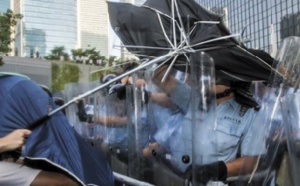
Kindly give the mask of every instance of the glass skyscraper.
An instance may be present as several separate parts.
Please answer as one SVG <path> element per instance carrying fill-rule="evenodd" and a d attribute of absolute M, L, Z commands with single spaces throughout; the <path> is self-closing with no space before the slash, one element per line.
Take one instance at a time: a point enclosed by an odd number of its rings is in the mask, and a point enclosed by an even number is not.
<path fill-rule="evenodd" d="M 22 13 L 23 18 L 17 26 L 15 38 L 15 55 L 25 57 L 37 56 L 42 57 L 48 55 L 53 48 L 57 46 L 64 46 L 66 52 L 70 53 L 71 49 L 75 49 L 77 46 L 77 0 L 42 0 L 44 1 L 36 0 L 13 0 L 13 8 L 15 13 Z"/>
<path fill-rule="evenodd" d="M 274 54 L 277 47 L 284 38 L 290 36 L 300 36 L 300 0 L 287 0 L 283 1 L 265 0 L 195 0 L 202 6 L 212 11 L 221 15 L 225 20 L 231 33 L 244 33 L 242 39 L 244 39 L 246 46 L 252 48 L 258 48 Z"/>
<path fill-rule="evenodd" d="M 0 0 L 0 13 L 3 13 L 7 11 L 7 9 L 10 9 L 10 0 Z"/>

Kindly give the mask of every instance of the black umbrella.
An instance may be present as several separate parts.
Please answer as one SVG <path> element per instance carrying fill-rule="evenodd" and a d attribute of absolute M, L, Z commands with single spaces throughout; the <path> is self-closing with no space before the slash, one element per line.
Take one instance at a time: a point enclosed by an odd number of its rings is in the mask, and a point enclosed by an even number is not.
<path fill-rule="evenodd" d="M 205 51 L 214 59 L 216 72 L 217 77 L 237 81 L 267 81 L 272 70 L 271 64 L 259 58 L 236 40 L 235 35 L 231 35 L 224 25 L 220 16 L 208 11 L 192 0 L 148 0 L 140 7 L 125 3 L 118 3 L 108 2 L 110 21 L 113 28 L 127 49 L 128 50 L 141 58 L 148 57 L 155 57 L 165 55 L 172 51 L 177 51 L 176 61 L 173 67 L 184 70 L 187 62 L 189 53 L 199 50 Z"/>

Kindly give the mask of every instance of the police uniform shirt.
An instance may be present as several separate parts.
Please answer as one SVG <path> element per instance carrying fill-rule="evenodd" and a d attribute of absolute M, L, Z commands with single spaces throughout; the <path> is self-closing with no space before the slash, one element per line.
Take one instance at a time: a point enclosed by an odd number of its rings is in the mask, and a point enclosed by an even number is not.
<path fill-rule="evenodd" d="M 185 155 L 189 155 L 189 156 L 191 160 L 192 149 L 192 130 L 197 137 L 194 138 L 196 146 L 195 150 L 196 154 L 194 162 L 198 164 L 206 164 L 218 161 L 223 161 L 227 162 L 236 159 L 239 147 L 241 156 L 254 156 L 262 153 L 265 151 L 264 146 L 264 139 L 262 134 L 261 137 L 256 137 L 257 132 L 261 129 L 262 124 L 258 122 L 254 122 L 254 118 L 257 112 L 252 109 L 248 109 L 243 116 L 240 115 L 241 105 L 239 104 L 232 98 L 218 105 L 216 111 L 217 123 L 215 123 L 214 114 L 212 113 L 207 115 L 206 118 L 202 118 L 194 111 L 189 107 L 183 121 L 179 121 L 181 124 L 175 134 L 171 136 L 170 145 L 171 152 L 170 159 L 182 172 L 189 166 L 192 161 L 190 160 L 189 163 L 184 163 L 181 158 Z M 197 127 L 192 128 L 192 111 L 196 113 L 196 119 L 194 124 Z M 186 103 L 181 104 L 186 106 Z"/>

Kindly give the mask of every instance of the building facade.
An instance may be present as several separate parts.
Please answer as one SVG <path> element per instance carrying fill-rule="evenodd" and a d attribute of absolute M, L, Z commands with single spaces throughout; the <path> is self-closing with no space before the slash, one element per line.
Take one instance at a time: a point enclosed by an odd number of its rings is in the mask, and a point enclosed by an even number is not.
<path fill-rule="evenodd" d="M 96 48 L 96 51 L 100 51 L 100 54 L 104 56 L 108 56 L 109 50 L 109 21 L 107 3 L 106 1 L 92 0 L 78 0 L 78 7 L 77 5 L 78 11 L 78 42 L 79 40 L 78 48 L 89 49 Z"/>
<path fill-rule="evenodd" d="M 14 13 L 19 13 L 23 15 L 23 18 L 19 22 L 16 28 L 15 37 L 15 43 L 14 52 L 15 56 L 28 57 L 43 57 L 48 55 L 52 49 L 58 46 L 65 46 L 65 52 L 70 53 L 71 49 L 75 49 L 78 45 L 77 40 L 77 4 L 76 0 L 42 0 L 44 1 L 36 0 L 11 0 L 12 6 L 11 6 Z"/>
<path fill-rule="evenodd" d="M 274 55 L 282 39 L 289 36 L 300 36 L 299 25 L 300 0 L 287 0 L 283 1 L 265 0 L 249 0 L 245 1 L 223 0 L 196 0 L 199 4 L 212 11 L 225 8 L 228 12 L 227 20 L 229 29 L 232 33 L 243 33 L 241 40 L 246 42 L 244 42 L 247 47 L 262 49 Z"/>
<path fill-rule="evenodd" d="M 0 13 L 3 13 L 7 11 L 7 9 L 10 9 L 10 0 L 0 0 Z"/>

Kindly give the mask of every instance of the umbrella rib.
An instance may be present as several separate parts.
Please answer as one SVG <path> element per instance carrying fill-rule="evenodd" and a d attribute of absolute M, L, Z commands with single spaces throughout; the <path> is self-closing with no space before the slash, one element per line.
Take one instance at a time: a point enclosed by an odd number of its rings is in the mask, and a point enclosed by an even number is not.
<path fill-rule="evenodd" d="M 231 74 L 225 71 L 221 70 L 219 70 L 225 74 L 227 74 L 229 76 L 241 81 L 245 81 L 244 80 L 238 77 Z"/>
<path fill-rule="evenodd" d="M 146 49 L 161 50 L 170 50 L 174 48 L 159 47 L 144 46 L 129 45 L 121 45 L 123 46 L 119 45 L 113 45 L 113 47 L 118 47 L 122 48 L 120 47 L 133 48 L 139 48 Z"/>
<path fill-rule="evenodd" d="M 173 40 L 175 48 L 177 48 L 176 31 L 175 16 L 174 4 L 175 2 L 174 1 L 176 0 L 172 0 L 172 19 L 173 17 L 172 21 L 173 33 Z"/>
<path fill-rule="evenodd" d="M 195 44 L 190 47 L 193 47 L 198 46 L 204 44 L 216 41 L 223 40 L 231 38 L 238 36 L 240 35 L 238 34 L 234 34 L 226 36 L 225 36 L 209 40 Z"/>
<path fill-rule="evenodd" d="M 165 80 L 169 74 L 171 69 L 173 66 L 175 62 L 179 55 L 176 55 L 173 59 L 166 72 L 163 77 L 161 82 L 163 82 L 161 83 L 165 82 Z"/>
<path fill-rule="evenodd" d="M 191 30 L 188 35 L 190 36 L 194 31 L 196 28 L 196 26 L 197 28 L 196 23 Z"/>
<path fill-rule="evenodd" d="M 220 21 L 196 21 L 198 22 L 194 22 L 194 24 L 220 24 Z"/>
<path fill-rule="evenodd" d="M 180 13 L 178 7 L 177 0 L 175 0 L 175 5 L 177 14 L 180 24 L 179 29 L 180 27 L 180 30 L 183 35 L 183 37 L 186 39 L 184 41 L 186 42 L 187 46 L 189 46 L 189 42 L 187 38 L 186 32 L 185 32 L 183 24 Z M 175 17 L 174 18 L 175 20 Z"/>
<path fill-rule="evenodd" d="M 134 54 L 135 56 L 146 57 L 151 58 L 155 58 L 158 56 L 153 56 L 141 54 L 138 53 L 141 51 L 132 51 L 130 52 L 127 50 L 122 52 L 124 52 L 124 54 Z M 120 48 L 119 49 L 120 51 Z"/>
<path fill-rule="evenodd" d="M 174 22 L 175 22 L 178 29 L 181 30 L 181 28 L 179 24 L 178 23 L 175 18 L 173 18 L 170 16 L 154 8 L 144 5 L 140 6 L 146 8 L 147 8 L 151 10 L 164 16 L 172 20 L 174 20 Z"/>
<path fill-rule="evenodd" d="M 159 64 L 155 69 L 156 71 L 158 69 L 166 63 L 171 59 L 171 57 L 167 59 Z"/>
<path fill-rule="evenodd" d="M 109 66 L 105 68 L 98 69 L 90 72 L 91 74 L 102 71 L 103 70 L 105 70 L 120 66 L 125 65 L 123 64 L 128 64 L 133 63 L 131 61 L 129 62 L 127 62 L 116 65 Z"/>
<path fill-rule="evenodd" d="M 159 21 L 160 25 L 162 29 L 164 35 L 166 39 L 172 47 L 174 50 L 175 48 L 174 46 L 168 37 L 165 31 L 165 29 L 162 23 L 162 21 L 159 13 L 157 12 L 155 13 L 157 14 Z"/>
<path fill-rule="evenodd" d="M 61 110 L 76 102 L 77 101 L 86 97 L 89 95 L 93 94 L 102 89 L 108 86 L 112 83 L 122 79 L 123 78 L 149 66 L 164 60 L 168 59 L 173 56 L 178 54 L 178 49 L 167 54 L 156 58 L 150 61 L 146 64 L 142 65 L 140 65 L 137 67 L 120 75 L 113 79 L 93 89 L 88 91 L 83 94 L 79 95 L 66 103 L 63 105 L 55 109 L 50 112 L 45 116 L 44 117 L 50 117 Z M 34 127 L 38 126 L 42 123 L 36 123 L 36 126 L 31 126 Z M 39 119 L 37 121 L 43 118 L 43 117 Z"/>
<path fill-rule="evenodd" d="M 270 68 L 271 68 L 271 70 L 277 73 L 284 79 L 286 79 L 286 77 L 282 74 L 276 69 L 275 69 L 270 65 L 266 62 L 257 56 L 248 51 L 241 47 L 242 46 L 237 45 L 238 49 L 239 48 L 245 52 L 255 57 L 260 60 L 260 61 L 266 65 Z"/>

